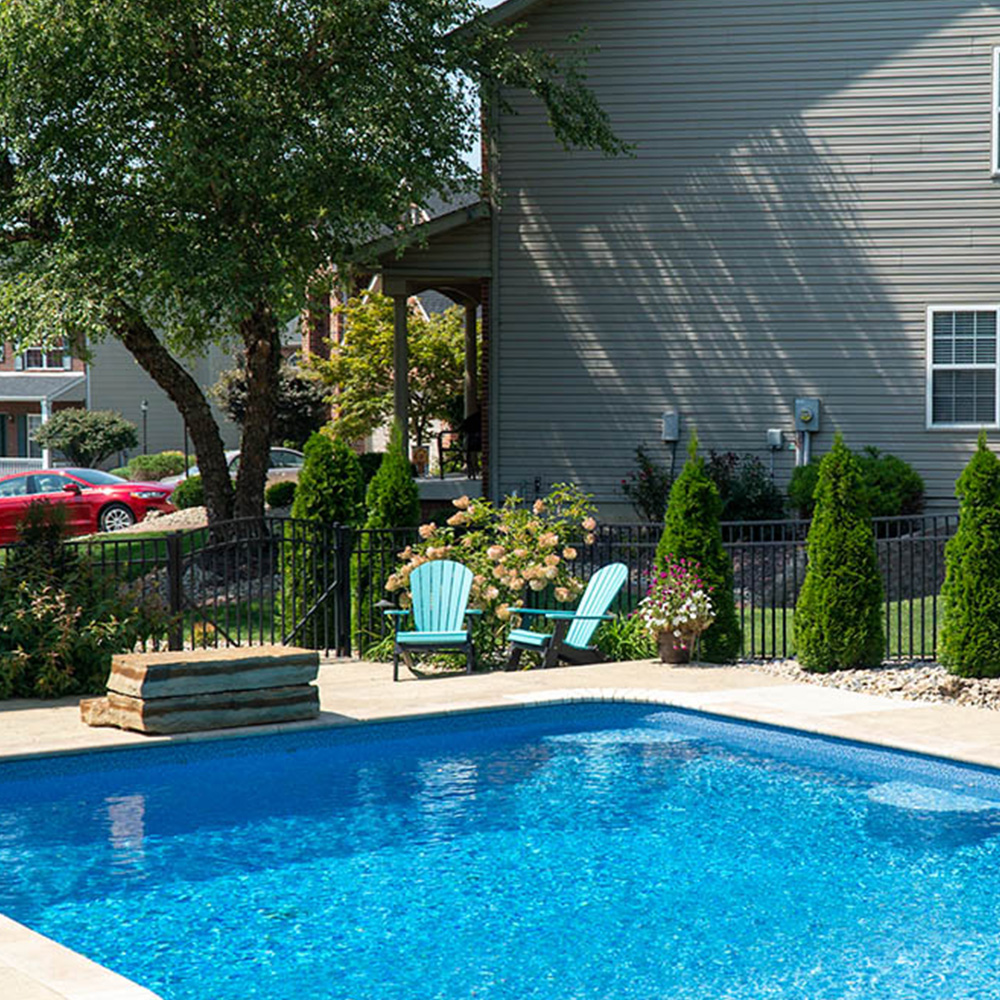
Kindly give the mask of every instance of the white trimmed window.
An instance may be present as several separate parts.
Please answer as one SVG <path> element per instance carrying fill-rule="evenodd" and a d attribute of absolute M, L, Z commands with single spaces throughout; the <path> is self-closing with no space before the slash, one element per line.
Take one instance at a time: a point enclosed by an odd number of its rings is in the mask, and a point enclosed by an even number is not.
<path fill-rule="evenodd" d="M 992 70 L 992 99 L 991 103 L 992 115 L 991 172 L 993 176 L 1000 176 L 1000 47 L 995 47 L 993 51 Z"/>
<path fill-rule="evenodd" d="M 62 344 L 51 347 L 30 347 L 19 354 L 15 359 L 15 369 L 20 370 L 71 370 L 71 356 Z"/>
<path fill-rule="evenodd" d="M 999 425 L 998 398 L 997 329 L 1000 306 L 966 307 L 931 307 L 928 311 L 927 384 L 927 427 L 974 428 Z"/>

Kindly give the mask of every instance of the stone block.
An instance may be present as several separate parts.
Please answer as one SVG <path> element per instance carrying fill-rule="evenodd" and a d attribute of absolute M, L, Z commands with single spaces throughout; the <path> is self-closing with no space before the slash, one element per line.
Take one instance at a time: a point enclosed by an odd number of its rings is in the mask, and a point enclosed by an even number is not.
<path fill-rule="evenodd" d="M 270 688 L 286 688 L 306 684 L 316 679 L 319 665 L 318 651 L 271 645 L 256 647 L 238 647 L 170 652 L 121 654 L 113 657 L 108 692 L 143 699 L 153 699 L 227 691 L 247 691 Z"/>
<path fill-rule="evenodd" d="M 301 685 L 237 691 L 216 692 L 149 699 L 144 699 L 109 691 L 106 698 L 81 700 L 81 717 L 86 724 L 94 726 L 110 726 L 150 734 L 169 734 L 312 719 L 319 714 L 319 694 L 315 685 Z"/>

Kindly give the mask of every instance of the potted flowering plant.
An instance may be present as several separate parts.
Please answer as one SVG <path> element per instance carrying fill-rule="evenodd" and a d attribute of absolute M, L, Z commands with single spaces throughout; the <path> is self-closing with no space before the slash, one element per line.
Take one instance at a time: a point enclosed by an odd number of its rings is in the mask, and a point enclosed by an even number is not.
<path fill-rule="evenodd" d="M 715 615 L 711 594 L 713 587 L 702 581 L 699 563 L 692 560 L 670 556 L 665 569 L 655 577 L 635 613 L 644 623 L 647 629 L 657 642 L 661 661 L 667 663 L 685 663 L 689 661 L 692 649 L 699 637 L 714 621 Z"/>

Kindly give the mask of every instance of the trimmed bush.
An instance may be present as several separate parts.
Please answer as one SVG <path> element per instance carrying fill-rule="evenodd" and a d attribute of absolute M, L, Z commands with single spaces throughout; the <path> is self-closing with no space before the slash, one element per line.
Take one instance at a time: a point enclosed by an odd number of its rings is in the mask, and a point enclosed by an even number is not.
<path fill-rule="evenodd" d="M 272 484 L 265 489 L 265 502 L 270 508 L 274 509 L 290 507 L 293 503 L 296 491 L 296 482 L 292 480 L 284 480 Z"/>
<path fill-rule="evenodd" d="M 357 454 L 341 439 L 332 440 L 324 434 L 317 432 L 311 435 L 304 449 L 304 464 L 299 475 L 292 512 L 293 517 L 354 526 L 358 526 L 364 518 L 364 499 L 362 473 Z"/>
<path fill-rule="evenodd" d="M 137 427 L 115 412 L 69 408 L 55 412 L 48 421 L 35 431 L 34 440 L 41 447 L 61 451 L 71 465 L 83 467 L 97 466 L 116 452 L 136 447 L 138 443 Z"/>
<path fill-rule="evenodd" d="M 420 508 L 419 491 L 413 478 L 411 465 L 404 455 L 401 430 L 394 424 L 387 449 L 383 456 L 378 470 L 369 484 L 366 496 L 367 517 L 365 528 L 415 527 L 420 521 Z"/>
<path fill-rule="evenodd" d="M 741 633 L 733 595 L 734 580 L 731 560 L 724 548 L 719 524 L 722 505 L 718 490 L 708 474 L 704 460 L 697 454 L 697 436 L 692 434 L 687 463 L 671 488 L 663 529 L 656 553 L 656 563 L 661 572 L 672 559 L 684 557 L 700 563 L 703 579 L 713 588 L 712 599 L 716 612 L 715 622 L 703 633 L 701 640 L 701 656 L 711 662 L 726 662 L 734 660 L 739 654 L 741 646 Z"/>
<path fill-rule="evenodd" d="M 874 536 L 860 484 L 861 473 L 858 461 L 837 433 L 830 453 L 820 462 L 814 514 L 808 537 L 808 568 L 796 607 L 794 631 L 798 659 L 805 670 L 819 672 L 879 665 L 884 652 L 883 593 Z"/>
<path fill-rule="evenodd" d="M 317 432 L 311 435 L 305 446 L 304 465 L 300 471 L 291 511 L 293 518 L 317 522 L 324 525 L 341 524 L 356 528 L 364 515 L 362 474 L 355 452 L 344 442 Z M 328 538 L 303 530 L 302 525 L 286 524 L 286 542 L 284 550 L 284 599 L 286 631 L 291 631 L 321 599 L 323 590 L 337 579 L 337 553 L 332 536 Z M 297 632 L 294 642 L 305 647 L 319 646 L 333 637 L 336 620 L 334 602 L 328 599 L 323 607 L 312 614 L 308 624 Z"/>
<path fill-rule="evenodd" d="M 205 505 L 205 494 L 201 476 L 191 476 L 178 484 L 169 498 L 170 502 L 178 509 L 186 509 Z"/>
<path fill-rule="evenodd" d="M 894 455 L 880 452 L 877 448 L 868 446 L 857 456 L 859 476 L 858 492 L 865 509 L 871 517 L 880 517 L 916 514 L 923 509 L 925 487 L 922 478 L 908 463 Z M 793 470 L 788 489 L 790 504 L 805 518 L 811 517 L 815 504 L 815 496 L 819 475 L 819 465 L 814 463 Z"/>
<path fill-rule="evenodd" d="M 989 448 L 984 430 L 979 437 L 977 450 L 958 480 L 956 490 L 960 505 L 959 527 L 945 549 L 946 573 L 943 591 L 945 606 L 941 638 L 941 660 L 953 674 L 971 677 L 1000 677 L 1000 460 Z"/>
<path fill-rule="evenodd" d="M 187 467 L 185 461 L 183 453 L 179 451 L 166 451 L 154 454 L 134 456 L 127 464 L 125 474 L 126 478 L 135 481 L 158 480 L 183 473 Z"/>

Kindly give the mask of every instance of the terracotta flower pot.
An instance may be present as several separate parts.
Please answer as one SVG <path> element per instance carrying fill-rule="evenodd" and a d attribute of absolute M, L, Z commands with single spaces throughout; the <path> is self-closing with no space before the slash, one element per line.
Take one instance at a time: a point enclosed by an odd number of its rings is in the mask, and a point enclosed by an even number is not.
<path fill-rule="evenodd" d="M 691 641 L 689 637 L 679 638 L 675 637 L 671 632 L 660 632 L 657 636 L 658 651 L 660 656 L 661 662 L 673 664 L 685 664 L 689 662 L 691 649 L 690 650 Z M 678 645 L 683 641 L 685 646 Z"/>

